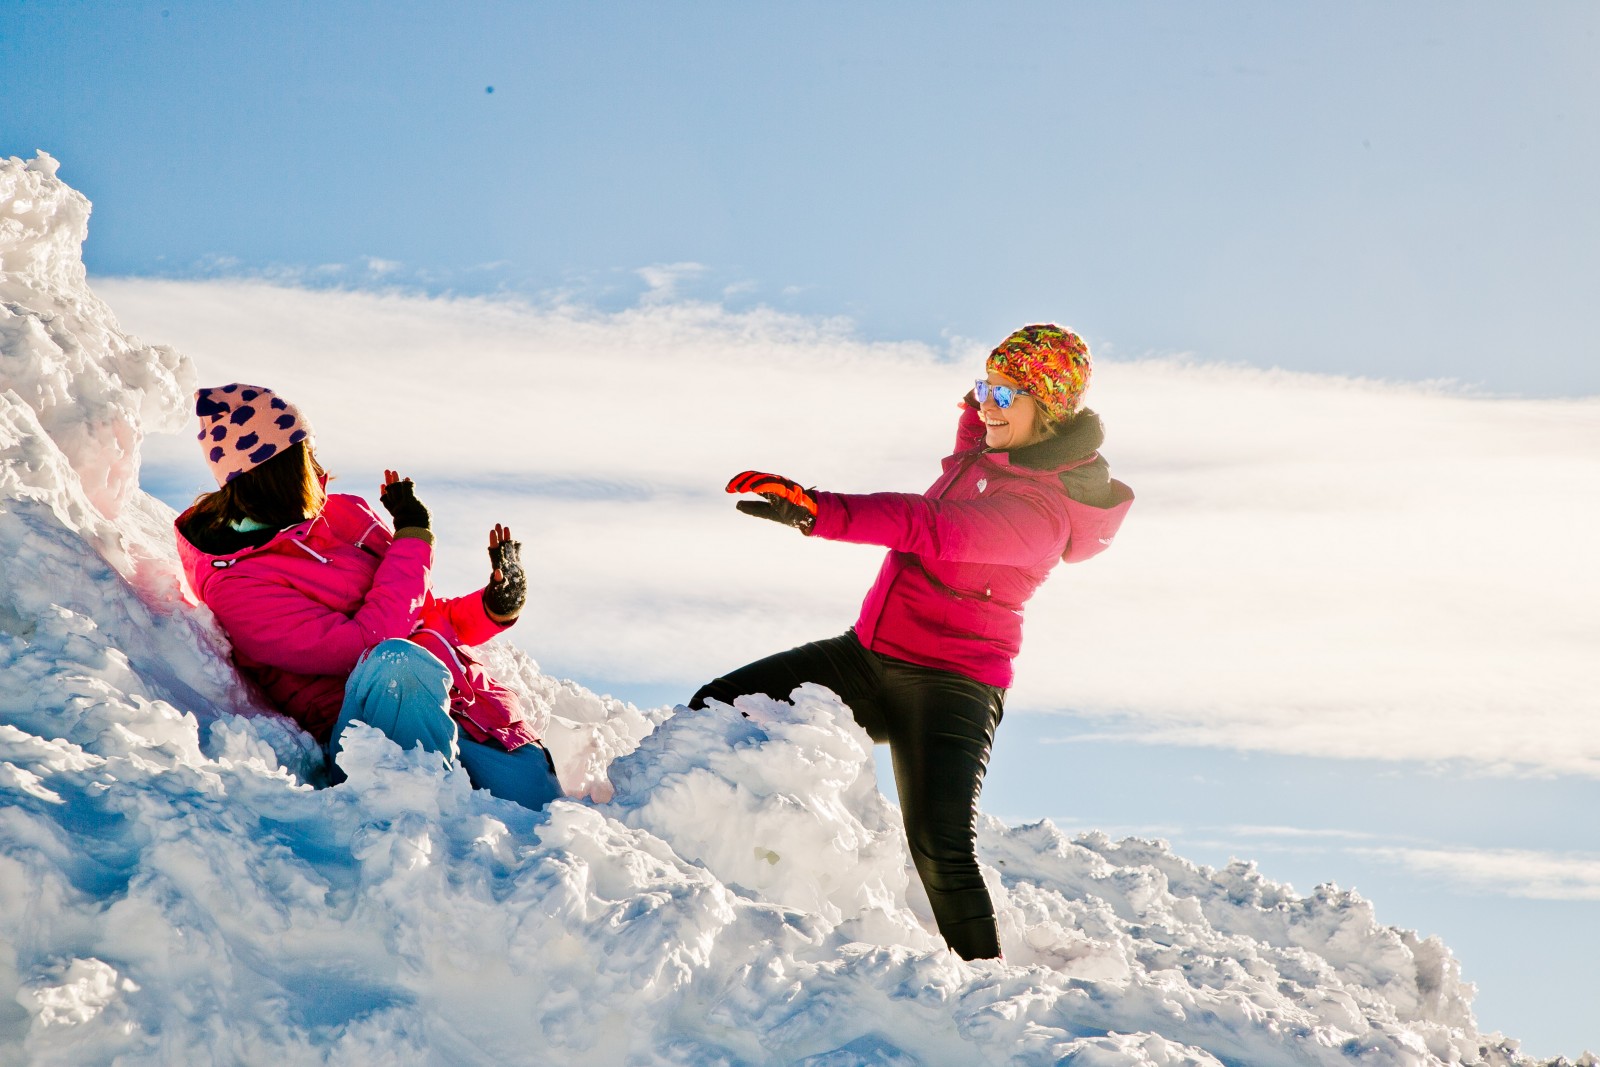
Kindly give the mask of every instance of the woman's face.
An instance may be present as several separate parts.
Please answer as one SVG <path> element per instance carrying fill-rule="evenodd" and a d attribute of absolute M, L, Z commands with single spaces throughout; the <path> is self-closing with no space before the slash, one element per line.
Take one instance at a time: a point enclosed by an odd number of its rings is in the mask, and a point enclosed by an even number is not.
<path fill-rule="evenodd" d="M 1009 408 L 1001 408 L 991 393 L 981 406 L 979 413 L 986 425 L 985 443 L 991 449 L 1014 450 L 1032 443 L 1035 437 L 1035 400 L 1029 396 L 1015 396 Z M 1017 389 L 1018 383 L 1005 375 L 991 372 L 986 379 L 990 385 L 1002 385 Z"/>

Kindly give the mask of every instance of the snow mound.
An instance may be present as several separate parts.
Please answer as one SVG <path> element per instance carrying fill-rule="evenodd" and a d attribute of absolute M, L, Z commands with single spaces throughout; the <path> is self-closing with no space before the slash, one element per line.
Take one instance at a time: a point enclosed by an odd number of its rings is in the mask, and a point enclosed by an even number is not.
<path fill-rule="evenodd" d="M 1363 899 L 1328 887 L 1300 898 L 1241 864 L 1219 872 L 1187 863 L 1158 842 L 1065 837 L 1048 824 L 983 827 L 981 853 L 1001 917 L 1006 960 L 966 964 L 941 948 L 909 870 L 897 813 L 875 790 L 867 738 L 830 693 L 807 687 L 789 704 L 747 697 L 735 708 L 641 710 L 550 678 L 510 646 L 487 649 L 491 667 L 523 694 L 548 738 L 570 796 L 535 814 L 471 790 L 465 778 L 362 727 L 347 738 L 348 783 L 321 789 L 321 754 L 303 733 L 260 706 L 229 665 L 227 640 L 185 593 L 170 535 L 172 511 L 137 489 L 138 443 L 147 430 L 183 426 L 192 368 L 178 353 L 132 340 L 87 288 L 79 255 L 89 208 L 45 157 L 0 163 L 0 869 L 0 1064 L 215 1063 L 853 1065 L 1072 1064 L 1090 1066 L 1519 1063 L 1514 1043 L 1478 1035 L 1456 964 L 1443 944 L 1380 925 Z"/>
<path fill-rule="evenodd" d="M 141 345 L 120 331 L 109 308 L 88 290 L 81 254 L 91 208 L 87 198 L 55 178 L 57 162 L 42 152 L 28 164 L 14 159 L 0 167 L 0 344 L 6 356 L 0 364 L 0 395 L 11 394 L 29 409 L 80 478 L 85 494 L 106 517 L 115 519 L 137 484 L 139 446 L 145 431 L 175 431 L 187 427 L 185 400 L 194 387 L 192 367 L 168 347 Z"/>

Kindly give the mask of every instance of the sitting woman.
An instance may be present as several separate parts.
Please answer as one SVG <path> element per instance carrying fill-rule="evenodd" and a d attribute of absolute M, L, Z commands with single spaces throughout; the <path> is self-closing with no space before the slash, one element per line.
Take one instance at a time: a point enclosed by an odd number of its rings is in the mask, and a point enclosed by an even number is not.
<path fill-rule="evenodd" d="M 943 460 L 943 473 L 926 492 L 857 495 L 811 491 L 784 477 L 751 471 L 735 476 L 726 489 L 763 497 L 737 504 L 747 514 L 792 525 L 811 537 L 883 546 L 889 550 L 854 627 L 844 634 L 771 655 L 713 680 L 692 696 L 691 709 L 753 693 L 786 700 L 801 683 L 820 683 L 836 693 L 875 742 L 888 744 L 912 858 L 945 942 L 965 960 L 1000 955 L 996 917 L 976 856 L 977 801 L 1021 640 L 1023 606 L 1057 563 L 1088 559 L 1109 545 L 1133 498 L 1130 489 L 1113 479 L 1098 451 L 1104 436 L 1099 417 L 1080 406 L 1090 373 L 1090 355 L 1080 337 L 1055 325 L 1034 325 L 1013 333 L 988 356 L 985 375 L 964 398 L 954 454 Z"/>
<path fill-rule="evenodd" d="M 233 643 L 236 663 L 270 700 L 326 746 L 336 781 L 341 738 L 348 723 L 360 721 L 380 730 L 406 749 L 419 746 L 463 767 L 475 787 L 535 809 L 562 794 L 549 755 L 523 718 L 514 694 L 492 678 L 461 646 L 481 644 L 513 624 L 526 599 L 526 581 L 510 530 L 498 525 L 488 534 L 492 576 L 486 588 L 465 596 L 437 600 L 430 589 L 434 539 L 428 510 L 416 498 L 411 481 L 386 470 L 379 500 L 394 520 L 394 533 L 359 496 L 325 492 L 327 476 L 314 455 L 310 427 L 295 407 L 265 388 L 237 383 L 196 392 L 199 439 L 220 488 L 199 498 L 176 522 L 178 548 L 192 590 L 213 612 Z"/>

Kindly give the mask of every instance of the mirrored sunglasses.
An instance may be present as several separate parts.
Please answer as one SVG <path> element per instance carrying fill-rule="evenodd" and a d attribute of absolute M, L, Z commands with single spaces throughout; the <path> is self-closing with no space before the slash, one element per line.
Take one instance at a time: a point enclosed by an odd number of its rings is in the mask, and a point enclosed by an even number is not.
<path fill-rule="evenodd" d="M 974 397 L 979 404 L 986 402 L 988 398 L 992 394 L 997 405 L 1003 409 L 1009 408 L 1015 399 L 1022 396 L 1032 396 L 1027 392 L 1004 385 L 991 385 L 983 380 L 976 380 L 974 386 Z"/>

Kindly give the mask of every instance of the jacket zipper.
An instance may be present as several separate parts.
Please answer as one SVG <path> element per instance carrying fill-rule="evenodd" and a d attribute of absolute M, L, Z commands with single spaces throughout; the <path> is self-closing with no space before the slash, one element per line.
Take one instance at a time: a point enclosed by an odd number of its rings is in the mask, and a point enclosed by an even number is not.
<path fill-rule="evenodd" d="M 376 549 L 371 548 L 366 545 L 366 539 L 372 532 L 375 528 L 380 528 L 381 524 L 378 520 L 374 520 L 363 532 L 354 543 L 354 547 L 376 557 L 379 555 Z"/>

